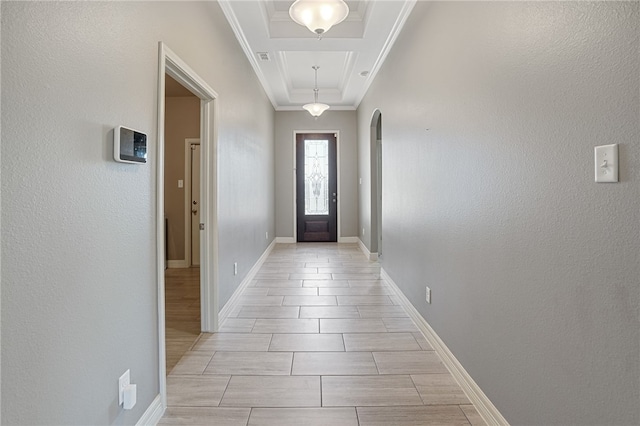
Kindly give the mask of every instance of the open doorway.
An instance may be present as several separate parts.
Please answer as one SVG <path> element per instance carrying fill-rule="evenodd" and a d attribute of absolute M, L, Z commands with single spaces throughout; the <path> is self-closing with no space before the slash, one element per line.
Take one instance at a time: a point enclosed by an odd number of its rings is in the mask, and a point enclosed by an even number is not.
<path fill-rule="evenodd" d="M 371 250 L 372 255 L 376 252 L 378 258 L 382 258 L 382 115 L 380 111 L 376 110 L 373 115 L 371 125 L 371 144 L 370 148 L 371 166 Z"/>
<path fill-rule="evenodd" d="M 166 370 L 169 374 L 172 369 L 193 344 L 201 333 L 200 278 L 200 252 L 199 248 L 200 196 L 200 99 L 170 76 L 165 74 L 164 173 L 164 206 L 166 226 L 165 230 L 167 265 L 165 272 L 165 325 L 166 347 Z"/>
<path fill-rule="evenodd" d="M 177 278 L 183 284 L 192 283 L 191 297 L 199 303 L 200 332 L 216 332 L 218 325 L 217 271 L 218 267 L 217 227 L 217 165 L 216 100 L 218 96 L 193 70 L 161 41 L 159 47 L 158 82 L 158 118 L 156 170 L 156 231 L 158 294 L 158 376 L 162 408 L 167 406 L 167 356 L 168 344 L 166 324 L 169 310 L 173 308 L 169 302 L 170 283 L 166 283 L 166 271 L 174 269 L 186 275 Z M 184 176 L 164 179 L 171 166 L 171 153 L 164 147 L 170 143 L 165 129 L 167 96 L 169 77 L 178 83 L 177 91 L 185 89 L 195 97 L 196 114 L 199 118 L 198 131 L 189 136 L 199 136 L 200 171 L 199 188 L 198 230 L 200 239 L 199 246 L 199 268 L 193 268 L 191 261 L 186 259 L 185 242 L 186 216 Z M 183 190 L 176 203 L 178 216 L 183 215 L 182 237 L 180 237 L 180 226 L 170 227 L 166 219 L 165 209 L 174 204 L 165 201 L 171 188 Z M 178 149 L 184 167 L 185 137 L 181 135 Z M 181 256 L 171 251 L 175 248 L 177 252 L 179 246 L 184 251 Z M 179 268 L 166 268 L 169 266 L 182 266 Z M 192 325 L 198 322 L 191 320 Z"/>

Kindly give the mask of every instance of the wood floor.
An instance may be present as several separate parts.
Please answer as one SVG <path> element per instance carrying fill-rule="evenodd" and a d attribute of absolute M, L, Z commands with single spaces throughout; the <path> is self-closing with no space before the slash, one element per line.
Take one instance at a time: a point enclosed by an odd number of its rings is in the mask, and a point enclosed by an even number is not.
<path fill-rule="evenodd" d="M 166 269 L 165 274 L 165 311 L 166 353 L 166 370 L 169 374 L 173 368 L 183 356 L 193 345 L 200 335 L 201 326 L 200 315 L 200 268 L 185 268 L 183 269 Z"/>
<path fill-rule="evenodd" d="M 479 425 L 484 423 L 437 355 L 396 300 L 385 282 L 379 279 L 379 265 L 368 261 L 355 244 L 278 244 L 217 334 L 202 334 L 171 371 L 167 379 L 168 407 L 159 425 L 201 424 L 240 425 L 330 425 L 359 426 L 388 425 Z M 185 323 L 195 320 L 186 314 Z"/>

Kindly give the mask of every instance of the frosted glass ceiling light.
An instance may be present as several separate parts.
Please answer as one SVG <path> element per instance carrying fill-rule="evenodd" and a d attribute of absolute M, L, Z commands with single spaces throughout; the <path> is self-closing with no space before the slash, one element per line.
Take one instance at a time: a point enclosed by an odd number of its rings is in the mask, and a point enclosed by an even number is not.
<path fill-rule="evenodd" d="M 296 0 L 291 6 L 289 10 L 290 17 L 297 23 L 306 27 L 311 31 L 317 34 L 319 37 L 327 31 L 333 26 L 343 21 L 347 16 L 349 12 L 349 6 L 342 0 Z"/>
<path fill-rule="evenodd" d="M 319 116 L 326 110 L 330 108 L 330 106 L 322 103 L 318 103 L 318 93 L 319 91 L 317 83 L 317 70 L 320 68 L 317 66 L 313 66 L 315 73 L 314 101 L 314 103 L 307 104 L 302 107 L 309 112 L 313 116 L 317 118 Z"/>

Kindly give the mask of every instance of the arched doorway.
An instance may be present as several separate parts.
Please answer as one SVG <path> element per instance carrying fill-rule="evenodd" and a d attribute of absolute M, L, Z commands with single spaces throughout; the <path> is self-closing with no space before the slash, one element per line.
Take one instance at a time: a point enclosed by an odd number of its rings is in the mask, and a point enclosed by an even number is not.
<path fill-rule="evenodd" d="M 377 253 L 379 259 L 382 255 L 382 115 L 380 111 L 376 110 L 373 115 L 370 128 L 371 132 L 371 146 L 370 148 L 371 170 L 371 253 Z"/>

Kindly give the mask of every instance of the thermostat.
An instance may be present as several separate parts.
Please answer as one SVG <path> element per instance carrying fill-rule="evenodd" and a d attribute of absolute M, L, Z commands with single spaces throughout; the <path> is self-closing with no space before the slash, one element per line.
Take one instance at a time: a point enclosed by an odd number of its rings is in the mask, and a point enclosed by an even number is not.
<path fill-rule="evenodd" d="M 123 126 L 120 126 L 114 129 L 114 157 L 115 161 L 125 163 L 142 164 L 146 163 L 147 155 L 147 135 L 143 133 Z"/>

